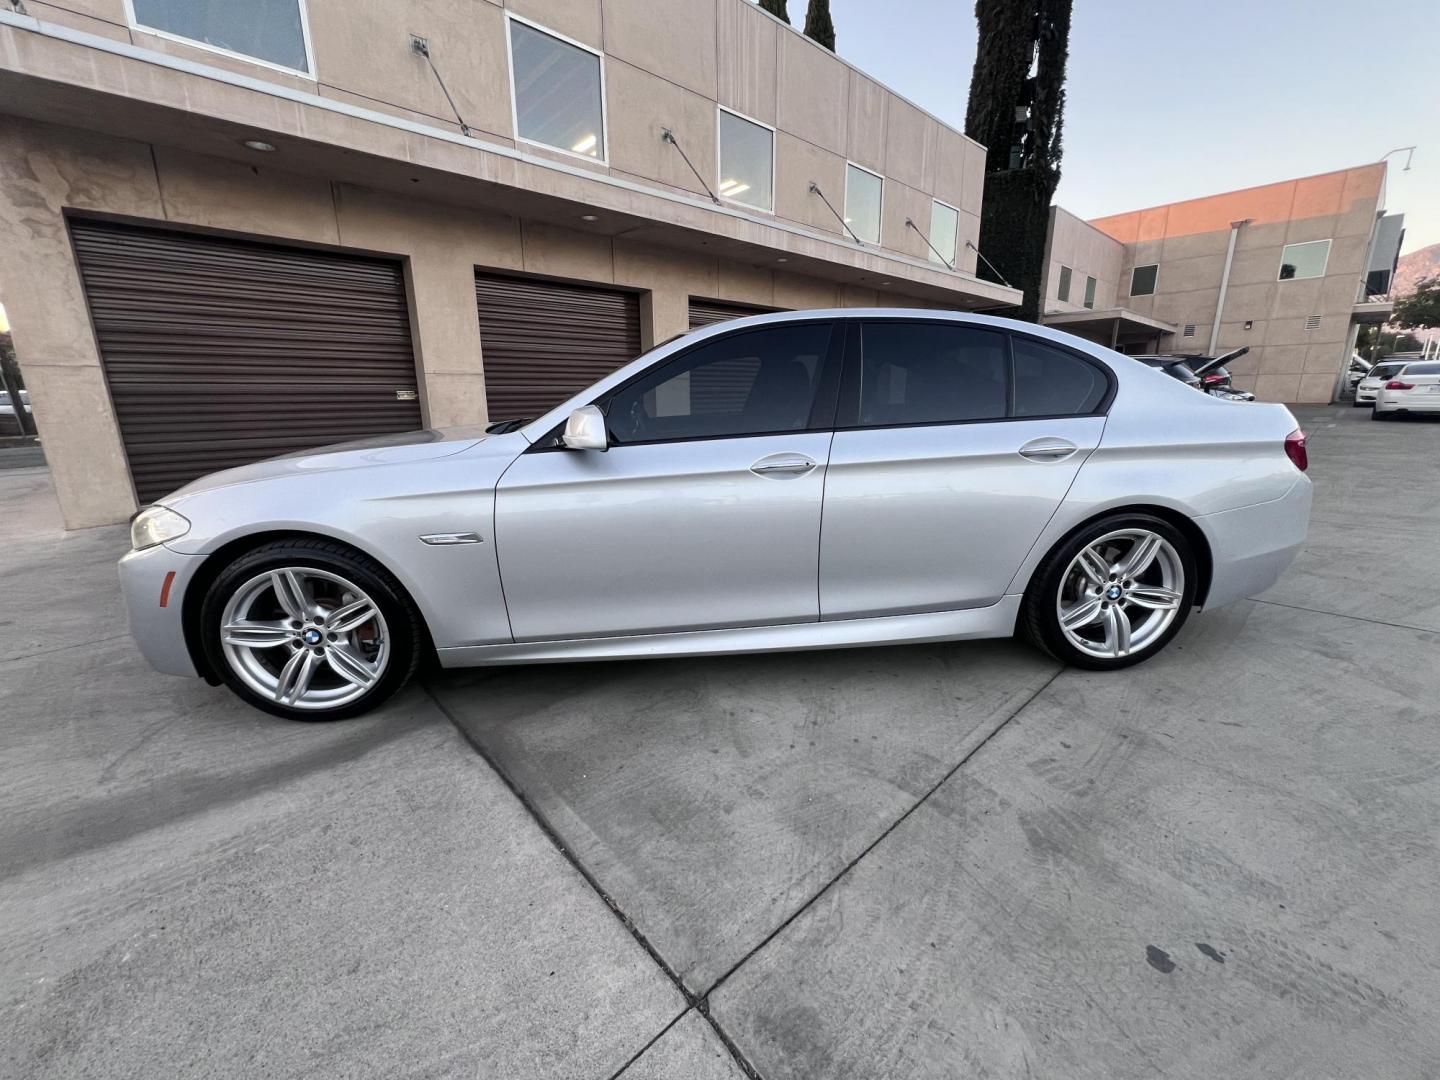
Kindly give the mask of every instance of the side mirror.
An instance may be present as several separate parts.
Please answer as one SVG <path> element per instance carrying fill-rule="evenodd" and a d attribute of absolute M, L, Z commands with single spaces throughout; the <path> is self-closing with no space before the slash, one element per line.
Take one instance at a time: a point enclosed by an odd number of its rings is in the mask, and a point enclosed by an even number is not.
<path fill-rule="evenodd" d="M 608 444 L 604 414 L 597 406 L 591 405 L 574 409 L 567 419 L 561 442 L 570 449 L 604 451 L 608 449 Z"/>

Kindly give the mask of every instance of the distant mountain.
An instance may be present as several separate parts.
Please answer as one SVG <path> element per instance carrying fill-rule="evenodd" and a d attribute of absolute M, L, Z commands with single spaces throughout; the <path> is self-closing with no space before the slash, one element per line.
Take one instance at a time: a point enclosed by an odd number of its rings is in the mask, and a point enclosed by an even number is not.
<path fill-rule="evenodd" d="M 1418 282 L 1432 276 L 1440 275 L 1440 242 L 1400 257 L 1390 291 L 1392 296 L 1403 296 L 1413 291 Z"/>

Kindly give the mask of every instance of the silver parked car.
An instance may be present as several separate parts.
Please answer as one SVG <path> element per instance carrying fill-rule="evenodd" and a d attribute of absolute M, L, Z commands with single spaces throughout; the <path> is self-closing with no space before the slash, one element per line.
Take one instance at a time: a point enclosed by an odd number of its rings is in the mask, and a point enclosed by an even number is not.
<path fill-rule="evenodd" d="M 259 709 L 303 720 L 357 715 L 395 693 L 432 649 L 445 667 L 821 648 L 999 637 L 1018 632 L 1067 663 L 1100 670 L 1128 666 L 1161 651 L 1195 607 L 1216 607 L 1270 586 L 1305 539 L 1311 498 L 1303 435 L 1283 405 L 1236 408 L 1107 349 L 1024 322 L 930 311 L 845 310 L 762 315 L 703 328 L 662 345 L 533 421 L 483 430 L 425 431 L 320 449 L 204 477 L 137 514 L 121 574 L 135 637 L 158 670 L 222 682 Z"/>

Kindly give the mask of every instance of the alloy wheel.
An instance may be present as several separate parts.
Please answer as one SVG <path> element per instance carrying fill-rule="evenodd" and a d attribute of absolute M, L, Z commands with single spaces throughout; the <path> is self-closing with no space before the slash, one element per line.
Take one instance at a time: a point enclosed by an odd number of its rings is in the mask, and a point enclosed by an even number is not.
<path fill-rule="evenodd" d="M 1177 617 L 1185 591 L 1184 564 L 1173 546 L 1162 535 L 1140 527 L 1111 531 L 1090 542 L 1076 554 L 1062 576 L 1055 604 L 1060 628 L 1069 643 L 1089 656 L 1112 660 L 1139 654 L 1159 641 Z"/>
<path fill-rule="evenodd" d="M 376 602 L 352 582 L 335 573 L 311 567 L 289 566 L 268 570 L 253 577 L 236 589 L 224 607 L 219 629 L 222 651 L 233 672 L 254 692 L 284 707 L 303 710 L 328 710 L 351 703 L 371 690 L 382 677 L 390 660 L 390 642 L 385 620 Z"/>

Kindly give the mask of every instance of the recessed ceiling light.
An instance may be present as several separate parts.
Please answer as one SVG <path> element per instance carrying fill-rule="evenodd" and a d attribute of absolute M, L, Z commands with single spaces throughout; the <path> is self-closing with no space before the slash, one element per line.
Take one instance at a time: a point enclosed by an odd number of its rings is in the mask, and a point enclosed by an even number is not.
<path fill-rule="evenodd" d="M 242 143 L 245 147 L 258 152 L 272 152 L 276 149 L 274 145 L 268 142 L 261 140 L 246 140 Z"/>
<path fill-rule="evenodd" d="M 891 281 L 883 281 L 879 283 L 882 286 L 889 286 L 893 284 Z"/>
<path fill-rule="evenodd" d="M 781 257 L 776 260 L 778 264 L 779 263 L 784 263 L 788 262 L 788 258 L 784 257 Z"/>
<path fill-rule="evenodd" d="M 595 222 L 599 220 L 598 215 L 592 214 L 581 215 L 580 220 L 587 222 Z"/>

